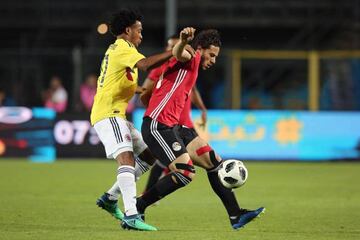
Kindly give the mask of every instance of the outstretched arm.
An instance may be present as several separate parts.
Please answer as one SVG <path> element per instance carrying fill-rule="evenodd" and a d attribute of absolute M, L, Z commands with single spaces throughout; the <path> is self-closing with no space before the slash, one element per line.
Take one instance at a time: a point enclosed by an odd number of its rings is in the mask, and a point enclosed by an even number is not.
<path fill-rule="evenodd" d="M 140 60 L 136 63 L 136 67 L 141 70 L 144 71 L 148 71 L 152 69 L 161 65 L 172 57 L 172 51 L 170 50 L 166 51 L 166 52 L 150 56 L 151 57 L 144 58 Z"/>
<path fill-rule="evenodd" d="M 195 28 L 188 27 L 183 29 L 180 33 L 180 40 L 178 44 L 176 44 L 172 50 L 169 50 L 163 53 L 157 54 L 140 60 L 136 63 L 136 67 L 141 70 L 144 71 L 148 71 L 152 69 L 161 65 L 168 60 L 173 56 L 175 56 L 179 61 L 184 62 L 188 61 L 189 60 L 194 56 L 195 52 L 191 47 L 192 46 L 187 45 L 194 37 Z"/>
<path fill-rule="evenodd" d="M 155 82 L 148 78 L 146 78 L 142 86 L 143 91 L 142 92 L 140 96 L 140 99 L 144 106 L 147 107 L 151 97 L 153 88 L 155 84 Z"/>

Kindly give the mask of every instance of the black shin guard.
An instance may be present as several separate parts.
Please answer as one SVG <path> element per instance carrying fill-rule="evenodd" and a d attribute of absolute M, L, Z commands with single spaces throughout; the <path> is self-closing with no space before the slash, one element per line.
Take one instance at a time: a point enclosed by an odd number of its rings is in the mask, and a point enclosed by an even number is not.
<path fill-rule="evenodd" d="M 207 173 L 210 184 L 213 190 L 218 196 L 221 200 L 226 209 L 229 216 L 237 216 L 241 213 L 240 208 L 237 201 L 234 193 L 229 189 L 223 186 L 220 181 L 218 177 L 218 173 L 217 171 L 213 171 Z"/>
<path fill-rule="evenodd" d="M 227 188 L 222 185 L 219 178 L 218 177 L 218 169 L 221 162 L 216 159 L 216 155 L 214 151 L 212 149 L 209 153 L 210 157 L 210 159 L 214 167 L 213 168 L 208 170 L 207 175 L 208 175 L 208 179 L 213 190 L 218 196 L 221 200 L 226 209 L 229 216 L 230 217 L 239 215 L 241 211 L 237 201 L 235 195 L 231 190 Z"/>
<path fill-rule="evenodd" d="M 209 153 L 210 159 L 214 167 L 212 168 L 214 169 L 218 167 L 220 165 L 221 161 L 219 161 L 216 159 L 216 155 L 214 151 L 215 150 L 211 150 Z"/>
<path fill-rule="evenodd" d="M 159 165 L 155 163 L 150 172 L 150 173 L 146 187 L 144 191 L 145 192 L 149 190 L 152 186 L 154 186 L 161 176 L 162 172 L 163 172 L 164 168 Z"/>
<path fill-rule="evenodd" d="M 137 208 L 139 212 L 140 213 L 144 213 L 145 209 L 149 206 L 157 201 L 191 182 L 190 178 L 182 174 L 177 172 L 173 173 L 175 172 L 169 174 L 161 179 L 151 188 L 140 197 L 137 201 Z"/>

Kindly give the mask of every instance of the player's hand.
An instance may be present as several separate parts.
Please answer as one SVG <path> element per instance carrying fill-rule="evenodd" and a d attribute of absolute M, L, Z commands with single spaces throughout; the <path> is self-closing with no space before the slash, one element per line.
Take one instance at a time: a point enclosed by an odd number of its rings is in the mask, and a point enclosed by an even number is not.
<path fill-rule="evenodd" d="M 188 43 L 187 45 L 185 45 L 184 49 L 188 52 L 190 52 L 188 53 L 192 56 L 190 57 L 194 57 L 196 52 Z"/>
<path fill-rule="evenodd" d="M 180 33 L 180 38 L 181 42 L 186 43 L 191 42 L 189 41 L 193 40 L 195 31 L 196 29 L 191 27 L 187 27 L 183 29 Z"/>
<path fill-rule="evenodd" d="M 137 86 L 136 91 L 135 89 L 135 94 L 139 94 L 143 93 L 146 89 L 140 86 Z"/>
<path fill-rule="evenodd" d="M 144 87 L 144 91 L 140 94 L 140 100 L 145 107 L 147 107 L 149 103 L 152 93 L 152 91 L 150 90 L 146 90 Z"/>
<path fill-rule="evenodd" d="M 202 110 L 201 117 L 202 122 L 199 124 L 199 127 L 203 129 L 205 129 L 207 121 L 207 112 L 206 110 Z"/>

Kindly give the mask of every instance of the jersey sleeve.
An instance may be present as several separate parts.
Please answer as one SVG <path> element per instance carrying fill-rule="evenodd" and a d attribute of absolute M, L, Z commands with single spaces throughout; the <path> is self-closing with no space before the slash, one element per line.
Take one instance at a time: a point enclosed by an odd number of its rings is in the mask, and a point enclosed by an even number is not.
<path fill-rule="evenodd" d="M 200 51 L 197 51 L 195 56 L 188 61 L 186 62 L 180 62 L 175 59 L 177 58 L 171 58 L 167 66 L 169 67 L 167 68 L 181 68 L 186 69 L 189 71 L 197 71 L 198 68 L 201 60 L 201 55 Z"/>
<path fill-rule="evenodd" d="M 190 69 L 196 69 L 196 71 L 199 67 L 201 60 L 201 55 L 199 51 L 197 51 L 195 57 L 193 57 L 190 61 L 188 65 Z"/>
<path fill-rule="evenodd" d="M 177 61 L 175 57 L 172 57 L 168 62 L 167 67 L 169 68 L 173 68 L 175 65 L 180 64 L 182 63 L 178 61 Z"/>
<path fill-rule="evenodd" d="M 132 47 L 128 46 L 130 47 L 124 49 L 122 61 L 121 63 L 127 67 L 134 68 L 134 67 L 138 61 L 146 57 L 140 53 L 135 49 L 137 48 Z"/>

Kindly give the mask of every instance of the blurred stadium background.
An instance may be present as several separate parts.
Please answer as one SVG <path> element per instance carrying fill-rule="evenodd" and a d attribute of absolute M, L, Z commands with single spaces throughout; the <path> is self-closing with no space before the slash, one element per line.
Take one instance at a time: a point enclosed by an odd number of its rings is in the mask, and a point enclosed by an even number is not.
<path fill-rule="evenodd" d="M 228 149 L 221 153 L 227 157 L 234 157 L 256 159 L 305 159 L 309 160 L 350 159 L 358 158 L 360 94 L 360 6 L 357 0 L 336 1 L 328 0 L 313 1 L 299 0 L 284 1 L 274 0 L 178 1 L 174 0 L 134 1 L 47 1 L 43 0 L 29 1 L 21 0 L 4 1 L 0 4 L 1 16 L 0 23 L 1 33 L 0 86 L 3 106 L 23 106 L 31 109 L 36 108 L 36 113 L 32 111 L 32 120 L 40 123 L 26 123 L 8 126 L 9 120 L 2 121 L 0 136 L 0 156 L 34 156 L 63 157 L 102 157 L 102 149 L 88 123 L 89 113 L 80 101 L 80 88 L 90 74 L 97 75 L 104 51 L 113 40 L 105 25 L 113 11 L 124 6 L 137 8 L 144 14 L 144 40 L 140 48 L 143 53 L 150 54 L 161 51 L 167 37 L 185 26 L 193 26 L 199 29 L 212 27 L 221 30 L 223 46 L 219 60 L 213 69 L 200 73 L 198 85 L 209 111 L 208 140 L 221 149 Z M 68 103 L 64 112 L 53 115 L 47 110 L 38 109 L 44 106 L 44 96 L 54 75 L 59 77 L 68 95 Z M 141 121 L 141 115 L 133 110 L 141 108 L 139 102 L 134 99 L 135 108 L 129 110 L 129 119 L 135 113 L 135 122 Z M 2 116 L 22 115 L 23 109 L 2 109 Z M 268 156 L 252 154 L 253 149 L 263 149 Z M 227 114 L 219 114 L 211 109 L 223 109 Z M 144 80 L 146 74 L 141 74 L 140 83 Z"/>
<path fill-rule="evenodd" d="M 216 28 L 221 32 L 223 45 L 217 64 L 211 69 L 199 74 L 198 86 L 208 110 L 208 124 L 206 130 L 198 130 L 224 158 L 237 158 L 245 160 L 250 170 L 250 186 L 243 191 L 249 197 L 244 202 L 260 204 L 266 200 L 285 222 L 274 220 L 269 226 L 264 219 L 263 231 L 257 232 L 256 227 L 250 228 L 247 239 L 290 239 L 297 230 L 295 225 L 282 230 L 287 223 L 286 211 L 276 207 L 278 196 L 289 197 L 291 186 L 282 192 L 283 185 L 293 176 L 298 180 L 294 185 L 300 184 L 302 175 L 296 175 L 297 169 L 307 173 L 307 183 L 321 181 L 318 188 L 302 189 L 320 193 L 318 197 L 295 211 L 303 222 L 312 219 L 311 224 L 328 223 L 329 229 L 320 225 L 317 232 L 310 229 L 295 235 L 295 239 L 359 239 L 360 233 L 352 223 L 359 220 L 359 192 L 354 185 L 360 181 L 355 170 L 359 170 L 360 142 L 360 0 L 221 0 L 156 0 L 148 1 L 126 0 L 119 1 L 69 0 L 56 1 L 44 0 L 1 0 L 0 7 L 0 156 L 1 192 L 5 195 L 18 194 L 34 204 L 26 205 L 29 209 L 36 209 L 36 200 L 31 194 L 48 199 L 36 187 L 27 189 L 26 196 L 18 191 L 25 186 L 13 185 L 21 174 L 18 169 L 25 169 L 33 181 L 26 178 L 21 181 L 47 182 L 51 177 L 45 173 L 60 168 L 59 179 L 69 177 L 64 168 L 73 171 L 87 169 L 78 162 L 90 164 L 89 177 L 96 175 L 99 167 L 107 168 L 100 177 L 93 179 L 89 187 L 95 186 L 88 195 L 75 196 L 82 202 L 92 204 L 100 191 L 111 183 L 112 176 L 108 176 L 114 167 L 110 162 L 85 161 L 104 159 L 104 150 L 89 122 L 89 112 L 81 99 L 81 88 L 90 75 L 98 73 L 104 52 L 113 39 L 106 26 L 112 12 L 122 7 L 138 8 L 143 14 L 144 39 L 139 50 L 146 55 L 162 51 L 166 38 L 188 25 L 198 29 Z M 4 224 L 0 231 L 6 239 L 39 239 L 40 232 L 53 239 L 69 236 L 76 230 L 76 239 L 96 239 L 91 234 L 80 235 L 85 226 L 78 226 L 64 234 L 39 227 L 46 222 L 32 225 L 33 218 L 25 218 L 27 225 L 12 217 L 10 222 L 5 216 L 12 215 L 13 208 L 20 208 L 21 204 L 10 197 L 0 200 L 7 207 L 0 212 L 0 221 Z M 66 109 L 62 112 L 45 107 L 45 101 L 50 82 L 55 76 L 61 80 L 68 97 Z M 143 111 L 141 104 L 135 97 L 127 115 L 139 128 Z M 267 183 L 276 176 L 276 191 L 262 194 L 253 189 L 260 186 L 275 187 Z M 327 184 L 345 188 L 340 191 L 345 199 L 336 199 L 331 195 L 340 189 L 330 188 L 322 195 L 320 189 L 327 188 Z M 56 197 L 65 201 L 58 208 L 66 208 L 65 203 L 73 204 L 65 195 L 72 194 L 65 186 L 59 189 L 65 194 Z M 330 201 L 318 212 L 325 217 L 312 218 L 323 196 Z M 109 229 L 102 225 L 94 230 L 109 235 Z M 27 162 L 55 162 L 47 166 L 32 165 Z M 300 165 L 294 161 L 323 162 Z M 25 226 L 25 235 L 13 234 Z M 199 111 L 193 110 L 195 122 L 199 120 Z M 306 194 L 300 194 L 297 200 L 305 202 Z M 141 72 L 139 82 L 143 82 L 147 74 Z M 39 218 L 52 219 L 43 211 Z M 239 237 L 226 232 L 228 240 Z M 92 214 L 93 205 L 89 205 L 85 212 Z M 157 237 L 157 239 L 168 239 L 171 234 Z M 102 181 L 101 176 L 107 176 L 102 184 L 93 181 Z M 42 187 L 48 189 L 57 181 Z M 97 224 L 94 219 L 82 220 Z M 267 172 L 266 168 L 281 172 Z M 334 161 L 333 166 L 323 161 Z M 35 210 L 25 214 L 40 213 Z M 126 239 L 133 239 L 127 232 Z M 296 199 L 290 197 L 288 204 Z M 325 215 L 330 210 L 334 215 Z M 313 210 L 301 211 L 308 207 Z M 70 227 L 60 224 L 63 229 Z M 74 204 L 79 209 L 84 206 Z M 45 206 L 51 212 L 51 206 Z M 61 218 L 63 222 L 70 220 Z M 341 225 L 341 229 L 333 230 Z"/>

